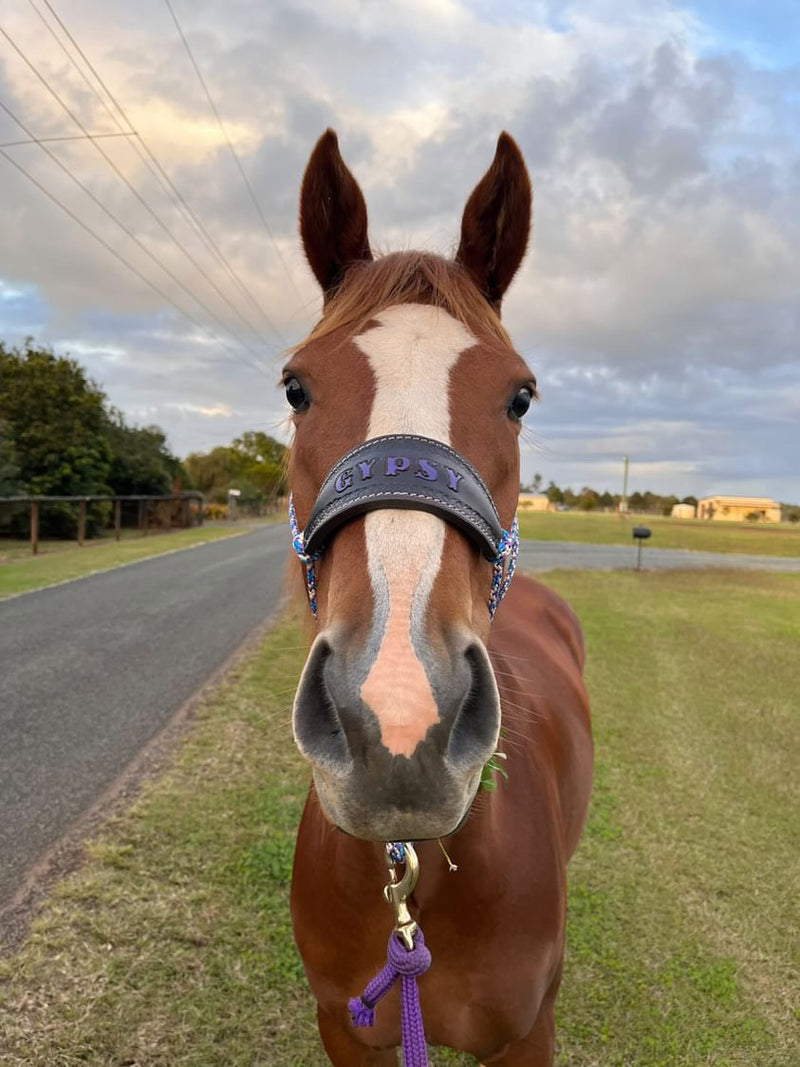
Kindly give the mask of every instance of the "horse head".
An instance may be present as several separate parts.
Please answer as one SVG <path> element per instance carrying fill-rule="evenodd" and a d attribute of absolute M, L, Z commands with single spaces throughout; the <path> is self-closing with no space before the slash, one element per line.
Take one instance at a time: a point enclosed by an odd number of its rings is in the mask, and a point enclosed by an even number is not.
<path fill-rule="evenodd" d="M 364 508 L 351 508 L 328 538 L 316 568 L 317 631 L 304 668 L 293 708 L 293 736 L 312 767 L 317 796 L 329 820 L 352 836 L 378 840 L 434 838 L 452 833 L 467 815 L 485 764 L 496 748 L 500 724 L 499 693 L 486 649 L 492 564 L 453 503 L 449 517 L 438 507 L 419 509 L 416 502 L 483 486 L 504 530 L 510 530 L 519 496 L 519 423 L 536 392 L 534 376 L 514 348 L 500 320 L 500 303 L 525 253 L 530 225 L 531 185 L 521 153 L 509 134 L 500 135 L 493 163 L 467 200 L 455 259 L 408 251 L 372 258 L 363 193 L 341 157 L 334 131 L 320 137 L 307 166 L 301 190 L 300 224 L 305 253 L 324 294 L 323 317 L 282 371 L 294 423 L 291 468 L 294 507 L 300 528 L 335 506 L 336 493 L 358 489 Z M 392 502 L 368 509 L 376 484 L 392 486 Z"/>

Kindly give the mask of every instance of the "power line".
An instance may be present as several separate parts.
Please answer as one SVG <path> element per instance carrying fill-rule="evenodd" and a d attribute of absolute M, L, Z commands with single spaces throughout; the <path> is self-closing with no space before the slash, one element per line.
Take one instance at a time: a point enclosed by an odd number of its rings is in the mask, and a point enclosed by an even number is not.
<path fill-rule="evenodd" d="M 244 323 L 246 328 L 255 333 L 251 324 L 244 319 L 237 309 L 228 299 L 191 254 L 166 225 L 124 173 L 99 144 L 91 142 L 99 154 L 106 161 L 112 170 L 164 232 L 233 312 Z M 70 109 L 59 94 L 6 31 L 0 25 L 0 32 L 25 64 L 52 97 L 84 134 L 89 133 L 74 111 Z M 208 315 L 232 336 L 236 338 L 239 344 L 260 359 L 260 353 L 249 345 L 200 299 L 183 284 L 176 275 L 151 253 L 148 252 L 165 273 L 169 274 L 174 282 L 194 300 L 205 309 Z M 134 238 L 143 250 L 144 246 L 138 238 Z M 34 135 L 25 127 L 27 133 L 30 138 Z M 21 122 L 16 118 L 16 122 L 22 127 Z"/>
<path fill-rule="evenodd" d="M 164 0 L 174 22 L 188 56 L 202 87 L 209 105 L 223 134 L 228 148 L 234 160 L 240 175 L 259 218 L 275 250 L 276 254 L 301 306 L 303 305 L 303 299 L 290 273 L 270 226 L 256 197 L 251 184 L 245 172 L 239 157 L 231 141 L 221 117 L 176 15 L 170 0 Z"/>
<path fill-rule="evenodd" d="M 92 202 L 130 238 L 145 255 L 185 292 L 187 296 L 205 310 L 222 328 L 236 337 L 224 323 L 195 295 L 145 246 L 131 229 L 102 202 L 84 182 L 80 179 L 44 144 L 39 144 L 40 149 L 56 164 L 63 173 L 89 197 Z M 0 108 L 27 133 L 32 133 L 21 119 L 17 116 L 0 99 Z M 8 155 L 4 150 L 3 155 L 10 160 Z M 241 346 L 248 350 L 246 345 Z"/>
<path fill-rule="evenodd" d="M 236 358 L 241 359 L 240 354 L 230 347 L 226 342 L 179 305 L 160 288 L 143 274 L 136 266 L 132 264 L 58 198 L 52 193 L 4 149 L 0 149 L 0 154 L 18 171 L 120 262 L 163 300 L 174 308 L 197 328 L 208 336 Z M 260 364 L 246 360 L 252 367 L 269 380 L 270 376 Z"/>
<path fill-rule="evenodd" d="M 37 138 L 31 138 L 15 141 L 0 143 L 0 148 L 8 148 L 34 144 L 39 145 L 44 143 L 61 142 L 66 141 L 95 140 L 103 138 L 136 137 L 135 132 L 122 132 L 118 133 L 84 134 L 79 135 Z"/>
<path fill-rule="evenodd" d="M 172 195 L 179 208 L 242 294 L 286 347 L 287 341 L 221 250 L 201 220 L 185 199 L 142 136 L 137 132 L 132 143 L 139 157 L 166 192 Z M 134 132 L 127 113 L 48 0 L 43 1 L 62 31 L 113 104 L 130 131 Z M 122 124 L 77 62 L 35 6 L 32 0 L 28 1 L 66 56 L 119 130 L 123 129 Z"/>

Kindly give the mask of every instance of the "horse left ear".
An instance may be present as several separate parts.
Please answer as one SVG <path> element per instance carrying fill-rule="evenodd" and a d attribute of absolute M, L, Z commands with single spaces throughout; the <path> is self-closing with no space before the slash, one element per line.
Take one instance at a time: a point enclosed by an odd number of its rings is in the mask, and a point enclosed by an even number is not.
<path fill-rule="evenodd" d="M 342 280 L 349 266 L 359 261 L 372 260 L 367 231 L 367 209 L 361 189 L 340 155 L 337 134 L 329 128 L 319 139 L 311 155 L 303 177 L 300 200 L 300 230 L 306 256 L 327 300 Z"/>
<path fill-rule="evenodd" d="M 493 307 L 499 312 L 501 300 L 524 256 L 528 242 L 531 218 L 532 187 L 524 159 L 514 139 L 505 131 L 500 134 L 494 159 L 489 169 L 473 191 L 466 205 L 462 221 L 461 239 L 456 258 L 466 269 L 473 281 Z"/>

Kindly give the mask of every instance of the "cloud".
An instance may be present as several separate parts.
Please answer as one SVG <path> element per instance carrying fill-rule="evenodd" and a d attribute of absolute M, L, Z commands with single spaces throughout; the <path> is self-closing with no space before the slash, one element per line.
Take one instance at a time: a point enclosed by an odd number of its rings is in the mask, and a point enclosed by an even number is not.
<path fill-rule="evenodd" d="M 796 106 L 800 69 L 773 61 L 708 20 L 704 9 L 661 0 L 637 0 L 621 9 L 609 0 L 489 4 L 488 0 L 388 3 L 230 0 L 223 9 L 207 0 L 176 8 L 272 232 L 263 228 L 164 6 L 109 3 L 60 12 L 241 281 L 235 281 L 128 142 L 108 139 L 101 146 L 163 220 L 159 226 L 89 143 L 66 142 L 49 147 L 148 248 L 145 253 L 35 146 L 10 150 L 19 162 L 196 322 L 138 280 L 0 158 L 4 194 L 0 202 L 0 332 L 12 344 L 26 334 L 73 349 L 121 408 L 138 419 L 161 422 L 179 452 L 222 442 L 210 435 L 282 425 L 282 398 L 275 388 L 282 344 L 305 335 L 321 304 L 296 237 L 296 195 L 309 149 L 326 125 L 337 127 L 345 156 L 365 190 L 377 248 L 425 246 L 448 254 L 457 243 L 461 206 L 491 159 L 498 131 L 506 127 L 520 140 L 536 186 L 533 248 L 503 308 L 506 323 L 541 382 L 544 399 L 531 422 L 542 450 L 526 447 L 523 465 L 580 484 L 617 485 L 620 449 L 630 452 L 655 489 L 757 491 L 800 497 L 791 455 L 800 381 L 797 356 L 800 151 Z M 25 4 L 7 15 L 7 28 L 89 130 L 109 133 L 117 127 Z M 0 98 L 42 137 L 76 132 L 69 118 L 10 49 L 0 50 Z M 0 140 L 16 139 L 20 129 L 0 112 Z M 227 337 L 224 348 L 194 323 Z"/>

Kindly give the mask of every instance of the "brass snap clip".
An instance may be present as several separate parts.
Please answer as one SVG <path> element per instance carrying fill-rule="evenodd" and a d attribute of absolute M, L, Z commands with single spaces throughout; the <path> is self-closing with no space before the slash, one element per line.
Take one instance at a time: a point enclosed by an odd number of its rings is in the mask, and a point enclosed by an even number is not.
<path fill-rule="evenodd" d="M 384 888 L 384 896 L 387 902 L 393 906 L 395 914 L 395 933 L 400 937 L 409 952 L 414 949 L 414 935 L 417 929 L 417 924 L 412 918 L 408 909 L 407 900 L 417 884 L 419 873 L 419 861 L 412 842 L 395 842 L 386 844 L 386 859 L 390 881 Z M 404 866 L 403 875 L 398 877 L 397 868 L 400 864 Z"/>

